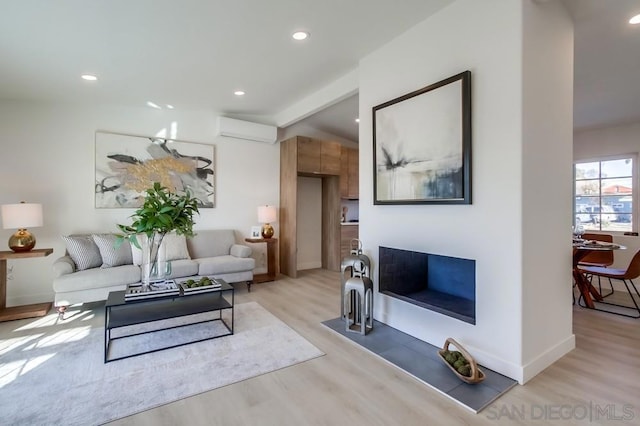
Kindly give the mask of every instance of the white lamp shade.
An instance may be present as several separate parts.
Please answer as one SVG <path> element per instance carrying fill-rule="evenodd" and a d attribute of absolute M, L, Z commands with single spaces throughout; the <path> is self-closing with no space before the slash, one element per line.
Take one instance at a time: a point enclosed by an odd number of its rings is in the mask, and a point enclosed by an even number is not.
<path fill-rule="evenodd" d="M 18 204 L 9 204 L 1 206 L 1 214 L 4 229 L 17 229 L 39 227 L 43 226 L 43 218 L 42 205 L 33 203 L 20 203 Z"/>
<path fill-rule="evenodd" d="M 263 223 L 271 223 L 276 221 L 277 217 L 277 211 L 275 206 L 264 205 L 258 207 L 258 222 Z"/>

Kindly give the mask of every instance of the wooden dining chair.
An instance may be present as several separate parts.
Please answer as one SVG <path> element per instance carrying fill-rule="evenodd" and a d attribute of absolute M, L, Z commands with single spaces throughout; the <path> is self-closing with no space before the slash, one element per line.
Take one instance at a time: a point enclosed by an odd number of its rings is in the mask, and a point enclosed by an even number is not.
<path fill-rule="evenodd" d="M 631 315 L 622 311 L 602 309 L 596 306 L 594 309 L 601 311 L 623 316 L 634 318 L 640 318 L 640 294 L 633 280 L 640 276 L 640 249 L 634 256 L 626 269 L 622 269 L 593 266 L 578 267 L 582 272 L 599 278 L 603 277 L 605 278 L 619 280 L 623 282 L 630 296 L 633 306 L 623 305 L 604 301 L 598 302 L 600 304 L 614 306 L 634 311 Z M 580 303 L 581 296 L 578 302 L 580 306 L 587 307 Z"/>
<path fill-rule="evenodd" d="M 605 251 L 593 251 L 585 256 L 579 263 L 579 267 L 585 266 L 606 267 L 611 266 L 614 262 L 614 255 L 613 250 L 607 250 Z M 586 233 L 581 237 L 585 240 L 593 240 L 610 243 L 613 243 L 613 236 L 609 234 L 604 234 Z M 600 294 L 604 297 L 612 295 L 615 291 L 609 279 L 610 289 L 606 294 L 603 294 L 601 280 L 598 276 L 598 286 Z M 593 278 L 589 275 L 590 280 Z"/>

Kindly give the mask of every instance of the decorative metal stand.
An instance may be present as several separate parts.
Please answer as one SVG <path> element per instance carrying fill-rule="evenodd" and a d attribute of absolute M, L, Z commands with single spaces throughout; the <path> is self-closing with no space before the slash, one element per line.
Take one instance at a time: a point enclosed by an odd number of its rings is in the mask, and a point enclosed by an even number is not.
<path fill-rule="evenodd" d="M 365 334 L 373 328 L 373 283 L 369 277 L 370 273 L 370 258 L 362 253 L 362 245 L 359 239 L 352 239 L 350 254 L 341 261 L 341 317 L 346 321 L 346 330 Z M 360 330 L 356 329 L 360 325 Z M 356 328 L 352 330 L 352 326 Z"/>

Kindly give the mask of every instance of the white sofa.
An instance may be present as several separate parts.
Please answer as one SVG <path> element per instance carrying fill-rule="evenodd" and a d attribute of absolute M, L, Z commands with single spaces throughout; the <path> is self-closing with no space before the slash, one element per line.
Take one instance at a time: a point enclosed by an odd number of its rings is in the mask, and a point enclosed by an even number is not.
<path fill-rule="evenodd" d="M 67 243 L 67 253 L 55 261 L 53 265 L 54 274 L 53 287 L 55 293 L 54 304 L 61 314 L 72 304 L 83 303 L 106 300 L 110 291 L 125 290 L 128 284 L 139 282 L 141 278 L 140 264 L 136 260 L 136 248 L 125 241 L 119 252 L 129 256 L 118 262 L 113 262 L 113 243 L 109 247 L 103 244 L 114 234 L 87 234 L 68 237 L 63 237 Z M 165 259 L 171 261 L 171 273 L 168 278 L 177 278 L 198 275 L 205 275 L 223 279 L 230 283 L 246 282 L 249 291 L 252 283 L 255 261 L 251 256 L 251 250 L 247 245 L 236 244 L 234 230 L 206 230 L 197 232 L 194 237 L 186 239 L 186 247 L 181 249 L 180 244 L 184 247 L 185 239 L 179 236 L 166 237 L 163 246 L 168 242 L 169 246 L 164 247 Z M 81 247 L 69 244 L 81 243 Z M 105 247 L 111 254 L 105 252 Z M 128 250 L 133 253 L 129 255 Z"/>

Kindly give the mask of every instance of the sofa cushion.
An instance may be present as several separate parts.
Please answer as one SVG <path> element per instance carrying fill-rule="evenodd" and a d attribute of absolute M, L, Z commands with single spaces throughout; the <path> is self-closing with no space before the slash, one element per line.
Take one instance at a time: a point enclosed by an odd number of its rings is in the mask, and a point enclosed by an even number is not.
<path fill-rule="evenodd" d="M 129 284 L 139 282 L 141 278 L 140 268 L 134 265 L 123 265 L 107 269 L 95 268 L 80 271 L 54 279 L 53 284 L 53 288 L 55 292 L 62 292 L 79 291 L 83 290 Z"/>
<path fill-rule="evenodd" d="M 171 260 L 171 273 L 168 278 L 177 278 L 191 276 L 198 274 L 199 267 L 198 263 L 194 260 L 186 259 L 182 259 L 178 260 Z"/>
<path fill-rule="evenodd" d="M 212 275 L 238 272 L 249 271 L 253 270 L 255 266 L 255 259 L 251 258 L 239 258 L 229 255 L 219 256 L 195 259 L 199 265 L 198 275 Z"/>
<path fill-rule="evenodd" d="M 91 235 L 73 235 L 71 236 L 62 236 L 66 246 L 67 252 L 74 262 L 77 270 L 80 271 L 101 266 L 102 264 L 102 260 L 98 246 L 95 243 Z"/>
<path fill-rule="evenodd" d="M 93 234 L 92 237 L 99 250 L 102 261 L 101 268 L 108 268 L 116 266 L 131 264 L 133 263 L 130 244 L 128 240 L 124 240 L 118 248 L 116 248 L 117 236 L 113 234 Z"/>
<path fill-rule="evenodd" d="M 233 230 L 203 230 L 201 231 L 196 231 L 196 236 L 192 238 L 187 239 L 187 245 L 192 259 L 206 258 L 225 255 L 229 255 L 230 253 L 231 246 L 235 244 L 235 235 Z"/>
<path fill-rule="evenodd" d="M 165 235 L 161 244 L 158 255 L 158 261 L 189 259 L 191 258 L 187 249 L 186 237 L 183 235 L 178 235 L 174 233 L 170 233 Z M 133 244 L 131 244 L 132 262 L 135 265 L 141 265 L 142 261 L 142 251 Z M 146 234 L 137 235 L 137 240 L 141 247 L 142 247 L 146 244 L 147 238 Z"/>

